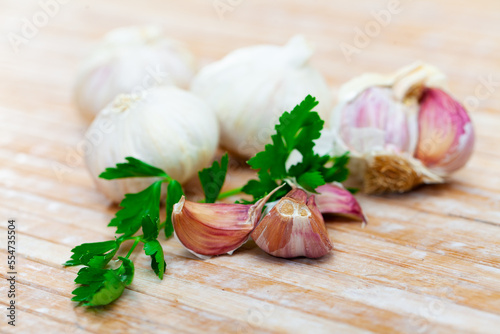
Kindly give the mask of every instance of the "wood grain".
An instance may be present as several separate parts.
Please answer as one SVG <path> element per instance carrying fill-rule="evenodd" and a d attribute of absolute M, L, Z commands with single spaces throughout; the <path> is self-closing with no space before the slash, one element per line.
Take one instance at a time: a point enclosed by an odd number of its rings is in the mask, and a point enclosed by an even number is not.
<path fill-rule="evenodd" d="M 400 1 L 400 12 L 392 15 L 388 24 L 348 61 L 339 47 L 340 43 L 354 44 L 356 27 L 363 30 L 374 14 L 388 8 L 388 1 L 273 1 L 255 0 L 232 1 L 234 7 L 219 17 L 213 1 L 110 0 L 99 2 L 85 0 L 68 2 L 15 54 L 7 39 L 10 33 L 20 33 L 22 17 L 30 18 L 41 9 L 39 1 L 4 0 L 0 5 L 1 35 L 0 80 L 0 214 L 4 221 L 14 217 L 18 223 L 18 327 L 10 328 L 2 315 L 0 332 L 101 333 L 297 333 L 450 333 L 498 333 L 500 326 L 500 170 L 498 93 L 500 77 L 500 3 L 490 0 L 459 2 L 450 0 L 428 1 Z M 166 276 L 162 282 L 149 269 L 149 259 L 138 251 L 133 254 L 137 269 L 136 278 L 119 301 L 100 310 L 79 309 L 70 299 L 77 268 L 64 268 L 61 264 L 69 258 L 71 248 L 80 243 L 110 239 L 114 232 L 105 226 L 117 210 L 96 190 L 82 160 L 72 156 L 87 127 L 72 103 L 72 86 L 78 64 L 102 34 L 115 27 L 156 22 L 166 28 L 170 35 L 187 43 L 204 64 L 213 61 L 239 47 L 259 43 L 283 43 L 294 34 L 303 33 L 317 46 L 313 63 L 322 71 L 334 91 L 345 81 L 365 71 L 390 72 L 419 58 L 440 67 L 450 77 L 450 89 L 462 103 L 468 103 L 477 132 L 476 150 L 469 164 L 443 185 L 421 187 L 405 195 L 357 196 L 371 222 L 364 228 L 355 223 L 332 220 L 327 223 L 335 252 L 318 260 L 301 259 L 287 260 L 267 256 L 251 242 L 232 255 L 200 261 L 184 250 L 176 240 L 162 240 L 168 266 Z M 0 226 L 0 277 L 6 282 L 6 222 Z M 232 170 L 228 188 L 253 176 L 246 168 Z M 0 285 L 0 307 L 5 310 L 8 302 L 6 285 Z"/>

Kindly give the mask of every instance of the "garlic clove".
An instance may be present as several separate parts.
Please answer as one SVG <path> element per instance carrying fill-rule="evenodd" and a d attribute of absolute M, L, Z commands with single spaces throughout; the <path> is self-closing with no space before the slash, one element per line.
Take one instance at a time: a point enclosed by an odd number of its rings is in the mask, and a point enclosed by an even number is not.
<path fill-rule="evenodd" d="M 267 201 L 279 187 L 256 203 L 252 205 L 220 203 L 199 203 L 186 200 L 184 196 L 174 206 L 172 215 L 172 219 L 175 235 L 184 247 L 193 254 L 203 259 L 227 253 L 231 255 L 234 251 L 247 241 L 250 235 L 261 216 L 262 210 Z"/>
<path fill-rule="evenodd" d="M 419 117 L 419 140 L 415 156 L 419 160 L 426 166 L 435 172 L 441 175 L 446 175 L 464 166 L 470 157 L 472 153 L 474 145 L 474 132 L 472 124 L 466 110 L 456 101 L 444 91 L 437 89 L 426 89 L 422 96 Z"/>
<path fill-rule="evenodd" d="M 333 249 L 324 221 L 315 203 L 314 195 L 308 198 L 305 192 L 300 189 L 294 189 L 279 201 L 262 220 L 257 226 L 251 235 L 254 240 L 259 247 L 266 252 L 271 255 L 284 258 L 291 258 L 301 256 L 305 256 L 311 258 L 317 258 L 323 256 Z"/>
<path fill-rule="evenodd" d="M 362 222 L 366 225 L 367 220 L 362 211 L 362 209 L 355 197 L 339 183 L 335 183 L 331 184 L 326 184 L 315 189 L 319 193 L 316 197 L 317 208 L 321 214 L 333 214 L 350 218 L 351 219 Z"/>
<path fill-rule="evenodd" d="M 368 153 L 374 150 L 383 150 L 397 152 L 405 152 L 414 150 L 415 142 L 410 135 L 417 132 L 416 122 L 410 122 L 410 116 L 416 112 L 416 106 L 408 106 L 394 99 L 392 89 L 384 87 L 370 87 L 364 91 L 356 98 L 345 106 L 341 112 L 342 116 L 340 131 L 339 133 L 342 139 L 349 149 L 360 154 Z"/>

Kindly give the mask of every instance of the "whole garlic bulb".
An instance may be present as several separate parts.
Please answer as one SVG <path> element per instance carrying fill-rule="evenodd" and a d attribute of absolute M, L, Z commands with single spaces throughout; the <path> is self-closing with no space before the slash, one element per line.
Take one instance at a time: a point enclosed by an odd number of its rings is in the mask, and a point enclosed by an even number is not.
<path fill-rule="evenodd" d="M 115 29 L 106 34 L 101 42 L 81 65 L 76 83 L 74 95 L 77 106 L 86 119 L 90 120 L 120 93 L 141 95 L 152 87 L 162 85 L 173 84 L 187 89 L 196 70 L 195 58 L 180 42 L 166 38 L 160 28 L 152 26 L 136 26 Z"/>
<path fill-rule="evenodd" d="M 194 176 L 202 168 L 211 162 L 218 146 L 219 131 L 216 116 L 206 103 L 191 93 L 172 86 L 164 86 L 151 89 L 146 96 L 129 95 L 121 94 L 98 115 L 87 131 L 86 138 L 94 138 L 94 143 L 86 156 L 87 166 L 99 190 L 115 203 L 121 201 L 126 193 L 139 192 L 154 181 L 148 178 L 132 178 L 108 181 L 97 177 L 107 168 L 125 161 L 125 157 L 131 156 L 164 170 L 174 179 L 182 183 Z"/>
<path fill-rule="evenodd" d="M 365 74 L 346 83 L 339 91 L 339 102 L 332 116 L 333 131 L 338 134 L 334 147 L 337 154 L 347 151 L 351 154 L 351 174 L 361 182 L 366 193 L 401 192 L 407 191 L 422 183 L 442 183 L 449 174 L 462 167 L 467 161 L 472 153 L 474 142 L 474 131 L 466 110 L 447 93 L 444 85 L 445 76 L 434 67 L 421 63 L 414 63 L 389 76 L 377 74 Z"/>
<path fill-rule="evenodd" d="M 207 101 L 217 114 L 221 129 L 221 146 L 228 150 L 245 157 L 249 157 L 262 150 L 264 146 L 268 143 L 280 116 L 285 110 L 289 111 L 307 95 L 315 96 L 320 103 L 315 109 L 325 121 L 332 107 L 332 98 L 330 90 L 321 74 L 308 63 L 313 54 L 313 50 L 303 36 L 294 36 L 285 46 L 267 45 L 260 45 L 243 48 L 232 52 L 222 59 L 203 68 L 194 79 L 191 88 L 193 92 Z"/>

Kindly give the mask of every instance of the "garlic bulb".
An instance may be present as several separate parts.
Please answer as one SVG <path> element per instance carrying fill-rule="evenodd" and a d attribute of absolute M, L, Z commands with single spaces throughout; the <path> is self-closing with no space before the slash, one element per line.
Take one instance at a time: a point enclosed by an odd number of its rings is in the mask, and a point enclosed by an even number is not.
<path fill-rule="evenodd" d="M 290 110 L 309 94 L 316 97 L 320 103 L 315 109 L 325 121 L 332 107 L 330 90 L 320 73 L 308 63 L 314 52 L 303 36 L 294 36 L 285 46 L 261 45 L 243 48 L 232 52 L 222 59 L 203 68 L 194 79 L 191 88 L 193 92 L 207 101 L 217 114 L 221 129 L 221 144 L 225 149 L 245 157 L 249 157 L 262 150 L 266 144 L 270 142 L 274 127 L 283 111 Z"/>
<path fill-rule="evenodd" d="M 445 76 L 434 67 L 421 63 L 414 63 L 389 76 L 377 74 L 367 74 L 354 79 L 342 86 L 339 92 L 338 103 L 332 117 L 333 131 L 337 133 L 334 149 L 334 155 L 349 151 L 351 155 L 350 170 L 355 179 L 362 182 L 364 191 L 368 193 L 399 192 L 407 191 L 422 183 L 442 183 L 450 173 L 462 167 L 470 157 L 474 143 L 474 133 L 470 119 L 465 109 L 446 92 L 444 86 Z"/>
<path fill-rule="evenodd" d="M 105 35 L 102 41 L 82 64 L 77 79 L 74 95 L 77 106 L 86 119 L 90 120 L 119 94 L 123 93 L 140 95 L 145 94 L 151 87 L 169 84 L 174 84 L 182 88 L 188 87 L 196 69 L 195 61 L 193 55 L 180 43 L 165 37 L 160 28 L 152 26 L 118 28 Z"/>
<path fill-rule="evenodd" d="M 249 239 L 250 234 L 254 229 L 261 216 L 262 210 L 267 201 L 279 187 L 275 190 L 253 205 L 220 203 L 199 203 L 188 201 L 183 196 L 179 202 L 174 205 L 172 216 L 173 225 L 176 237 L 187 250 L 198 257 L 206 259 L 212 256 L 221 255 L 226 253 L 230 255 L 238 248 Z"/>
<path fill-rule="evenodd" d="M 333 249 L 323 218 L 316 204 L 314 194 L 307 198 L 307 194 L 302 189 L 293 189 L 275 205 L 257 226 L 251 235 L 258 246 L 267 253 L 277 257 L 290 258 L 301 256 L 305 256 L 311 258 L 317 258 L 323 256 Z"/>
<path fill-rule="evenodd" d="M 209 164 L 212 160 L 217 149 L 219 132 L 216 116 L 206 104 L 193 94 L 172 86 L 163 86 L 151 89 L 147 96 L 127 95 L 120 95 L 99 114 L 89 128 L 85 136 L 93 141 L 86 155 L 87 166 L 99 190 L 114 202 L 119 202 L 125 194 L 137 192 L 145 188 L 154 181 L 147 178 L 132 178 L 108 181 L 97 177 L 106 168 L 125 161 L 125 157 L 131 156 L 164 170 L 173 178 L 182 183 L 196 175 L 197 171 Z"/>

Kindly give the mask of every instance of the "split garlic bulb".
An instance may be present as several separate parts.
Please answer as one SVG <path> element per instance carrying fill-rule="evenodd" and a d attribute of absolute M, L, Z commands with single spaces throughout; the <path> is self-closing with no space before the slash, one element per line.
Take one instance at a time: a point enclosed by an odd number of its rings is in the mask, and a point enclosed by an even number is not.
<path fill-rule="evenodd" d="M 74 95 L 77 106 L 86 119 L 90 120 L 120 93 L 141 95 L 146 94 L 151 87 L 162 85 L 174 84 L 182 88 L 188 88 L 196 69 L 194 56 L 180 43 L 165 37 L 160 28 L 152 26 L 118 28 L 105 35 L 102 41 L 82 64 L 77 78 Z"/>
<path fill-rule="evenodd" d="M 422 183 L 442 183 L 448 175 L 465 165 L 472 153 L 474 142 L 474 133 L 471 121 L 465 109 L 446 92 L 444 75 L 434 67 L 421 63 L 415 63 L 402 69 L 393 75 L 367 74 L 354 79 L 342 86 L 339 92 L 339 102 L 334 111 L 332 120 L 333 130 L 337 135 L 335 146 L 336 154 L 349 151 L 351 155 L 351 174 L 363 183 L 364 190 L 368 193 L 399 192 L 407 191 Z"/>
<path fill-rule="evenodd" d="M 126 193 L 133 193 L 143 190 L 154 181 L 148 178 L 132 178 L 116 180 L 105 180 L 97 177 L 108 167 L 113 167 L 118 163 L 125 162 L 125 157 L 131 156 L 164 170 L 174 179 L 182 183 L 195 176 L 197 172 L 211 162 L 218 146 L 219 131 L 216 116 L 206 103 L 191 93 L 172 86 L 155 87 L 145 96 L 130 95 L 122 94 L 100 112 L 87 131 L 86 138 L 94 138 L 95 143 L 86 155 L 87 166 L 99 190 L 115 203 L 121 201 Z"/>
<path fill-rule="evenodd" d="M 332 105 L 332 98 L 330 90 L 321 74 L 308 63 L 313 54 L 313 50 L 303 36 L 294 36 L 285 46 L 267 45 L 260 45 L 243 48 L 232 52 L 222 59 L 203 68 L 194 79 L 191 88 L 194 93 L 206 100 L 216 113 L 218 117 L 221 130 L 221 146 L 230 151 L 244 157 L 250 157 L 261 150 L 268 143 L 280 116 L 285 110 L 289 111 L 309 94 L 316 97 L 320 103 L 315 109 L 325 121 L 329 115 Z"/>

